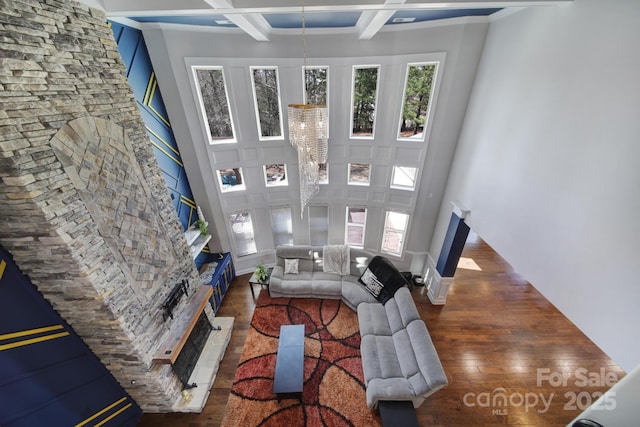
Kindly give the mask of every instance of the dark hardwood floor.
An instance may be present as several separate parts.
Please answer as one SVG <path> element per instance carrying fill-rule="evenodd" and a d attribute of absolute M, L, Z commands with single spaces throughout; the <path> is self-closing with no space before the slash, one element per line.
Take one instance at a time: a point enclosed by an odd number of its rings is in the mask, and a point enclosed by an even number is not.
<path fill-rule="evenodd" d="M 564 426 L 580 413 L 581 409 L 610 387 L 611 382 L 624 376 L 625 372 L 585 336 L 534 288 L 521 277 L 482 240 L 471 233 L 462 256 L 464 261 L 473 260 L 482 271 L 458 267 L 445 306 L 435 306 L 430 303 L 424 287 L 413 289 L 414 300 L 429 330 L 449 380 L 449 385 L 428 398 L 416 411 L 421 426 Z M 234 332 L 205 408 L 201 414 L 144 414 L 139 427 L 214 427 L 220 424 L 255 305 L 248 284 L 249 275 L 243 275 L 234 280 L 217 316 L 235 318 Z"/>

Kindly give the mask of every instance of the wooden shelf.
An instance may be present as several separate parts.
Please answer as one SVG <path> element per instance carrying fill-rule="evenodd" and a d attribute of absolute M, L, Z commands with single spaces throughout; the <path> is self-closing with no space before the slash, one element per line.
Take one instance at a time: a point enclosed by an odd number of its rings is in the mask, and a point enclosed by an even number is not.
<path fill-rule="evenodd" d="M 193 329 L 200 315 L 212 294 L 214 289 L 210 286 L 199 286 L 196 292 L 192 295 L 185 308 L 173 319 L 167 321 L 171 322 L 170 331 L 168 337 L 161 346 L 152 360 L 153 363 L 164 364 L 173 364 L 180 353 L 189 335 Z"/>

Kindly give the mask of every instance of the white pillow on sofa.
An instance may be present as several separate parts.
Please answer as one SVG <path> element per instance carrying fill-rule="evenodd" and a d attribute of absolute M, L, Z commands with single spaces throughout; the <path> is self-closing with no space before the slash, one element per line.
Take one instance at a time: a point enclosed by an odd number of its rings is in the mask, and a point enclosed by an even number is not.
<path fill-rule="evenodd" d="M 285 259 L 285 264 L 284 273 L 287 274 L 296 274 L 300 273 L 298 271 L 299 259 Z"/>

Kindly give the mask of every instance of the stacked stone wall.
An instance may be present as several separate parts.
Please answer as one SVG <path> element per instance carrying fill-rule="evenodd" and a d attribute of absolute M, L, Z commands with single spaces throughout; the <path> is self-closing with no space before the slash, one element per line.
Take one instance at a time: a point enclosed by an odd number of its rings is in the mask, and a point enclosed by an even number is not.
<path fill-rule="evenodd" d="M 103 12 L 72 1 L 2 1 L 0 9 L 0 244 L 10 252 L 21 269 L 82 338 L 145 411 L 169 411 L 180 391 L 178 380 L 167 365 L 155 366 L 150 361 L 168 329 L 159 307 L 175 283 L 185 277 L 194 288 L 199 281 L 175 211 L 158 166 L 136 103 L 125 76 L 125 69 Z M 114 175 L 94 166 L 114 158 L 131 160 L 135 165 L 125 168 L 116 185 L 105 185 L 102 181 Z M 98 141 L 85 150 L 81 163 L 70 163 L 63 145 L 81 146 L 90 140 Z M 104 129 L 120 129 L 126 143 L 104 142 Z M 126 188 L 128 199 L 121 195 L 122 182 L 131 183 L 139 175 L 142 182 Z M 150 248 L 174 254 L 155 257 Z M 110 208 L 108 202 L 117 198 L 122 206 Z M 132 206 L 143 201 L 143 207 Z"/>

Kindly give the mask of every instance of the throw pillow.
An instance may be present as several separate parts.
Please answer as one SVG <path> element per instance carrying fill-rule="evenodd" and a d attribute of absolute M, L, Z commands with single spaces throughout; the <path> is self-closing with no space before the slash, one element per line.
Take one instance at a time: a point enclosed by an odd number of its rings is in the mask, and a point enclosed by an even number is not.
<path fill-rule="evenodd" d="M 365 287 L 374 297 L 379 298 L 381 292 L 384 286 L 381 283 L 377 278 L 375 274 L 368 268 L 367 268 L 361 276 L 359 280 Z"/>
<path fill-rule="evenodd" d="M 285 274 L 298 274 L 298 269 L 299 259 L 285 259 L 285 266 L 284 270 Z"/>
<path fill-rule="evenodd" d="M 383 305 L 393 297 L 397 289 L 407 285 L 405 278 L 387 258 L 380 256 L 375 256 L 370 262 L 359 280 Z M 375 283 L 371 278 L 375 278 Z M 378 291 L 378 284 L 380 288 Z"/>

